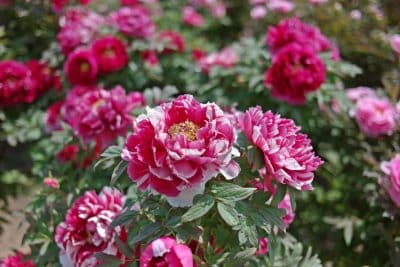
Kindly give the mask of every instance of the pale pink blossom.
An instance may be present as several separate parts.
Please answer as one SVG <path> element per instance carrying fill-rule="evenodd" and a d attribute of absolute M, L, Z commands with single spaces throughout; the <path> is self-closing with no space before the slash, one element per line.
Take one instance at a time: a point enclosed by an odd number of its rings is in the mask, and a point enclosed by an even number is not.
<path fill-rule="evenodd" d="M 199 13 L 192 7 L 190 6 L 186 6 L 188 7 L 184 7 L 182 11 L 182 19 L 183 23 L 187 24 L 187 25 L 195 27 L 199 27 L 203 26 L 205 22 L 203 16 Z"/>
<path fill-rule="evenodd" d="M 383 187 L 388 193 L 390 197 L 395 204 L 396 206 L 400 208 L 400 154 L 398 154 L 389 162 L 384 162 L 380 165 L 382 170 L 385 174 L 385 176 L 381 178 L 380 182 Z"/>
<path fill-rule="evenodd" d="M 265 17 L 267 13 L 267 11 L 266 7 L 261 5 L 256 5 L 258 6 L 253 7 L 250 14 L 252 18 L 257 20 Z"/>
<path fill-rule="evenodd" d="M 292 2 L 285 0 L 270 0 L 267 5 L 267 6 L 269 10 L 281 13 L 287 13 L 293 10 L 294 9 L 294 5 Z"/>
<path fill-rule="evenodd" d="M 59 189 L 59 181 L 58 183 L 57 179 L 50 177 L 48 177 L 43 180 L 43 184 L 51 188 L 57 189 L 58 187 Z"/>
<path fill-rule="evenodd" d="M 133 6 L 124 6 L 110 14 L 109 18 L 110 22 L 118 28 L 121 32 L 127 36 L 131 37 L 142 38 L 148 38 L 154 34 L 156 27 L 150 15 L 150 13 L 146 7 L 139 5 Z"/>
<path fill-rule="evenodd" d="M 346 90 L 346 95 L 348 99 L 355 103 L 359 100 L 365 97 L 376 97 L 375 91 L 372 88 L 361 86 L 360 87 L 350 88 Z"/>

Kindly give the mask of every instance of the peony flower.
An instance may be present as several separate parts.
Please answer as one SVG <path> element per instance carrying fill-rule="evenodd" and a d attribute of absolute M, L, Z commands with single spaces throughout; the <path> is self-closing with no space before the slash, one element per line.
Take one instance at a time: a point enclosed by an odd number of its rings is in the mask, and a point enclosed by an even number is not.
<path fill-rule="evenodd" d="M 52 8 L 53 8 L 55 12 L 61 12 L 64 7 L 65 6 L 71 1 L 69 0 L 51 0 Z M 88 5 L 90 1 L 91 0 L 79 0 L 79 3 L 82 5 Z"/>
<path fill-rule="evenodd" d="M 201 57 L 198 61 L 199 65 L 203 72 L 204 72 L 208 73 L 212 67 L 217 66 L 224 68 L 230 68 L 235 66 L 239 60 L 239 58 L 235 51 L 230 47 L 227 47 L 218 52 L 212 53 L 204 57 Z"/>
<path fill-rule="evenodd" d="M 267 5 L 268 9 L 272 11 L 275 11 L 281 13 L 287 13 L 293 10 L 294 6 L 295 5 L 291 2 L 286 0 L 270 0 Z"/>
<path fill-rule="evenodd" d="M 71 106 L 67 107 L 74 112 L 66 119 L 76 135 L 80 137 L 87 143 L 97 140 L 103 148 L 109 145 L 119 136 L 124 136 L 128 130 L 132 128 L 134 117 L 129 113 L 136 108 L 142 106 L 144 102 L 143 96 L 137 92 L 133 92 L 127 95 L 122 87 L 118 86 L 109 91 L 103 89 L 91 90 L 84 93 L 80 96 L 74 96 L 67 98 L 66 102 Z"/>
<path fill-rule="evenodd" d="M 116 237 L 120 238 L 123 242 L 127 240 L 127 231 L 122 227 L 118 226 L 112 229 L 109 228 L 112 221 L 120 214 L 124 204 L 124 196 L 116 189 L 105 187 L 98 195 L 93 191 L 88 191 L 82 196 L 75 200 L 72 206 L 67 212 L 65 220 L 58 225 L 55 232 L 55 240 L 57 245 L 60 249 L 60 261 L 64 264 L 69 262 L 78 267 L 92 267 L 97 266 L 99 262 L 95 257 L 95 253 L 102 253 L 122 257 L 115 242 Z"/>
<path fill-rule="evenodd" d="M 32 78 L 32 74 L 29 69 L 23 64 L 16 61 L 9 60 L 0 61 L 0 108 L 13 106 L 20 103 L 30 103 L 36 99 L 37 95 L 36 89 L 33 82 Z"/>
<path fill-rule="evenodd" d="M 321 59 L 310 49 L 306 47 L 302 47 L 296 44 L 292 44 L 285 47 L 274 59 L 271 67 L 266 71 L 265 76 L 264 83 L 266 86 L 270 85 L 272 89 L 271 94 L 274 98 L 290 103 L 288 104 L 301 105 L 306 103 L 306 94 L 318 90 L 321 85 L 325 80 L 326 72 L 325 67 Z"/>
<path fill-rule="evenodd" d="M 100 72 L 106 73 L 118 71 L 125 67 L 128 63 L 128 54 L 124 43 L 119 39 L 113 36 L 105 36 L 100 39 L 96 40 L 92 45 L 92 50 L 98 64 Z"/>
<path fill-rule="evenodd" d="M 186 245 L 177 243 L 175 239 L 171 237 L 161 237 L 157 239 L 152 241 L 144 250 L 141 255 L 140 260 L 140 267 L 166 266 L 173 267 L 191 267 L 195 266 L 192 253 L 190 248 Z"/>
<path fill-rule="evenodd" d="M 239 165 L 231 159 L 235 151 L 233 147 L 235 140 L 234 128 L 221 109 L 214 103 L 201 104 L 190 95 L 182 95 L 172 102 L 163 104 L 153 109 L 147 108 L 147 114 L 138 117 L 134 131 L 127 139 L 122 154 L 122 158 L 129 162 L 128 169 L 128 176 L 137 183 L 140 190 L 148 189 L 155 193 L 159 193 L 165 195 L 172 206 L 190 206 L 195 195 L 203 193 L 206 182 L 221 173 L 227 179 L 231 179 L 237 176 L 240 170 Z"/>
<path fill-rule="evenodd" d="M 64 67 L 66 75 L 70 83 L 74 84 L 85 85 L 89 85 L 95 83 L 97 78 L 98 72 L 98 65 L 95 56 L 92 51 L 88 50 L 81 49 L 77 49 L 69 55 L 65 64 Z"/>
<path fill-rule="evenodd" d="M 261 19 L 265 17 L 267 13 L 267 11 L 266 7 L 261 5 L 256 5 L 258 6 L 253 7 L 250 14 L 251 18 L 256 20 Z"/>
<path fill-rule="evenodd" d="M 376 97 L 375 91 L 372 88 L 366 87 L 361 86 L 361 87 L 350 88 L 346 90 L 346 95 L 348 99 L 355 103 L 359 100 L 365 97 Z"/>
<path fill-rule="evenodd" d="M 385 174 L 385 176 L 381 178 L 380 182 L 384 189 L 385 189 L 396 206 L 400 208 L 400 155 L 398 154 L 389 162 L 384 162 L 380 165 L 382 170 Z"/>
<path fill-rule="evenodd" d="M 46 133 L 50 133 L 54 131 L 62 130 L 61 119 L 61 108 L 63 107 L 64 101 L 58 101 L 52 105 L 48 108 L 44 117 L 45 127 L 45 129 Z"/>
<path fill-rule="evenodd" d="M 259 245 L 257 252 L 256 250 L 255 255 L 263 255 L 267 253 L 268 251 L 268 238 L 264 237 L 265 238 L 259 238 L 258 241 L 258 247 Z"/>
<path fill-rule="evenodd" d="M 36 93 L 36 97 L 44 93 L 52 88 L 60 87 L 59 81 L 60 77 L 55 74 L 55 70 L 51 68 L 45 63 L 40 62 L 37 60 L 29 60 L 26 64 L 31 73 L 31 78 L 32 86 Z"/>
<path fill-rule="evenodd" d="M 271 52 L 275 55 L 281 50 L 287 46 L 294 43 L 298 44 L 303 47 L 307 47 L 317 53 L 331 51 L 332 53 L 332 57 L 335 61 L 339 59 L 339 51 L 337 47 L 319 31 L 319 29 L 311 25 L 307 24 L 295 17 L 282 20 L 279 24 L 274 27 L 269 27 L 268 32 L 266 38 L 266 43 L 269 47 Z"/>
<path fill-rule="evenodd" d="M 201 27 L 203 26 L 205 22 L 203 16 L 196 11 L 193 7 L 187 6 L 188 7 L 184 7 L 182 11 L 182 20 L 184 24 L 195 27 Z"/>
<path fill-rule="evenodd" d="M 43 184 L 51 188 L 57 189 L 58 187 L 59 189 L 59 183 L 56 179 L 51 177 L 48 177 L 43 180 Z"/>
<path fill-rule="evenodd" d="M 127 6 L 131 5 L 135 5 L 139 4 L 139 0 L 120 0 L 121 5 L 129 5 Z"/>
<path fill-rule="evenodd" d="M 33 261 L 29 260 L 25 260 L 23 259 L 24 255 L 20 252 L 18 252 L 14 255 L 12 255 L 4 258 L 0 260 L 0 267 L 36 267 L 36 266 Z"/>
<path fill-rule="evenodd" d="M 152 66 L 156 66 L 160 63 L 159 62 L 156 51 L 154 50 L 145 50 L 147 51 L 142 51 L 140 55 L 143 61 L 145 61 L 148 65 L 154 67 Z"/>
<path fill-rule="evenodd" d="M 309 0 L 309 3 L 313 5 L 318 5 L 323 4 L 328 2 L 328 0 Z"/>
<path fill-rule="evenodd" d="M 183 38 L 180 34 L 180 33 L 173 31 L 164 31 L 158 34 L 160 35 L 158 36 L 159 40 L 160 40 L 166 44 L 165 49 L 161 52 L 164 54 L 169 54 L 173 52 L 177 52 L 181 53 L 185 51 L 185 42 Z"/>
<path fill-rule="evenodd" d="M 358 100 L 355 108 L 354 115 L 357 123 L 363 133 L 368 136 L 374 138 L 384 135 L 392 135 L 395 131 L 397 127 L 396 114 L 396 109 L 389 101 L 385 99 L 381 99 L 374 97 L 365 97 Z"/>
<path fill-rule="evenodd" d="M 77 156 L 79 151 L 79 147 L 78 146 L 74 144 L 69 144 L 71 145 L 66 145 L 62 150 L 57 153 L 56 157 L 59 162 L 64 163 L 69 163 L 67 162 L 75 163 L 76 159 L 77 161 Z"/>
<path fill-rule="evenodd" d="M 355 20 L 360 20 L 362 18 L 362 14 L 360 10 L 356 9 L 354 11 L 353 9 L 350 13 L 350 17 Z"/>
<path fill-rule="evenodd" d="M 400 55 L 400 36 L 399 34 L 395 34 L 390 37 L 390 44 L 393 50 L 399 55 Z"/>
<path fill-rule="evenodd" d="M 258 106 L 246 111 L 239 119 L 240 127 L 250 142 L 260 149 L 263 152 L 267 175 L 282 184 L 286 184 L 299 190 L 311 190 L 315 171 L 323 162 L 314 152 L 309 138 L 305 134 L 299 133 L 300 129 L 292 120 L 283 118 L 278 115 L 274 114 L 270 111 L 263 113 L 260 107 Z"/>
<path fill-rule="evenodd" d="M 130 37 L 143 38 L 148 38 L 154 33 L 155 29 L 155 25 L 151 18 L 148 10 L 144 6 L 138 5 L 133 6 L 125 6 L 112 13 L 110 17 L 111 22 L 117 26 L 120 32 Z"/>
<path fill-rule="evenodd" d="M 284 209 L 286 213 L 282 218 L 283 223 L 285 226 L 285 228 L 289 228 L 288 227 L 293 221 L 295 217 L 295 214 L 292 208 L 289 194 L 286 194 L 282 201 L 278 204 L 278 208 L 283 209 Z"/>

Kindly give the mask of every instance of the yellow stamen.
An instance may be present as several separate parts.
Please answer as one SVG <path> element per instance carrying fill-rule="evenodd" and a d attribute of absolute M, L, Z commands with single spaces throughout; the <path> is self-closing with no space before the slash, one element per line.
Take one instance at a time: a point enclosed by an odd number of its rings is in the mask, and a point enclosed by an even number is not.
<path fill-rule="evenodd" d="M 181 134 L 185 136 L 189 141 L 193 141 L 196 140 L 196 135 L 199 128 L 197 125 L 190 121 L 186 120 L 186 121 L 172 125 L 169 129 L 168 132 L 172 137 L 176 136 L 177 134 Z"/>

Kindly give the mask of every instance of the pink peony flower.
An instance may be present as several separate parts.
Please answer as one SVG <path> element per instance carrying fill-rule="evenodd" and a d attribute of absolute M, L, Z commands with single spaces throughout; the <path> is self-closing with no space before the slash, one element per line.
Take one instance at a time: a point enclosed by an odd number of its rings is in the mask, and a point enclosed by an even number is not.
<path fill-rule="evenodd" d="M 332 57 L 335 61 L 339 59 L 339 51 L 337 47 L 319 31 L 319 29 L 311 25 L 304 23 L 299 18 L 294 17 L 282 20 L 277 26 L 268 28 L 268 32 L 266 38 L 266 43 L 269 47 L 271 52 L 275 55 L 281 50 L 287 46 L 294 43 L 298 44 L 303 47 L 307 47 L 318 53 L 323 52 L 332 51 Z"/>
<path fill-rule="evenodd" d="M 142 51 L 140 55 L 143 60 L 144 61 L 150 66 L 157 66 L 159 63 L 158 57 L 156 51 L 154 50 L 145 50 L 147 51 Z"/>
<path fill-rule="evenodd" d="M 293 10 L 294 6 L 295 5 L 291 2 L 286 0 L 270 0 L 267 5 L 268 9 L 272 11 L 275 11 L 281 13 L 287 13 Z"/>
<path fill-rule="evenodd" d="M 128 130 L 132 128 L 134 117 L 129 113 L 136 108 L 142 106 L 144 102 L 143 96 L 137 92 L 133 92 L 127 95 L 122 87 L 118 86 L 109 91 L 103 89 L 91 90 L 80 96 L 73 96 L 65 101 L 72 106 L 68 108 L 74 112 L 65 118 L 74 131 L 76 135 L 80 137 L 87 143 L 96 140 L 100 143 L 102 148 L 109 145 L 119 136 L 124 136 Z"/>
<path fill-rule="evenodd" d="M 395 34 L 390 37 L 390 44 L 393 50 L 399 55 L 400 55 L 400 36 L 399 34 Z"/>
<path fill-rule="evenodd" d="M 153 192 L 165 195 L 172 206 L 191 206 L 194 195 L 203 193 L 206 182 L 220 173 L 227 179 L 231 179 L 237 176 L 240 170 L 239 165 L 232 159 L 232 155 L 235 151 L 233 147 L 235 140 L 234 129 L 228 118 L 225 117 L 223 111 L 214 103 L 201 104 L 190 95 L 182 95 L 172 102 L 163 104 L 153 109 L 147 109 L 147 115 L 138 116 L 134 132 L 127 138 L 122 155 L 124 160 L 129 161 L 128 170 L 129 177 L 138 184 L 140 190 L 149 189 Z"/>
<path fill-rule="evenodd" d="M 250 14 L 251 18 L 256 20 L 261 19 L 265 17 L 267 13 L 267 10 L 265 6 L 258 5 L 258 6 L 253 7 Z"/>
<path fill-rule="evenodd" d="M 69 163 L 69 162 L 73 163 L 77 160 L 77 156 L 79 151 L 79 147 L 78 146 L 74 144 L 69 144 L 71 145 L 66 145 L 62 150 L 57 153 L 56 157 L 59 162 L 64 163 Z"/>
<path fill-rule="evenodd" d="M 354 113 L 356 121 L 362 132 L 366 135 L 370 137 L 375 138 L 384 135 L 392 135 L 395 131 L 397 127 L 396 114 L 396 110 L 394 106 L 389 101 L 385 99 L 381 99 L 374 97 L 366 97 L 359 99 L 356 105 Z"/>
<path fill-rule="evenodd" d="M 203 16 L 196 11 L 193 7 L 187 6 L 188 7 L 184 7 L 182 11 L 182 20 L 184 24 L 195 27 L 201 27 L 203 26 L 205 22 Z"/>
<path fill-rule="evenodd" d="M 166 266 L 173 267 L 191 267 L 195 266 L 192 253 L 189 247 L 183 244 L 177 243 L 175 239 L 170 237 L 161 237 L 157 239 L 152 241 L 144 250 L 141 255 L 140 260 L 140 267 Z"/>
<path fill-rule="evenodd" d="M 57 189 L 58 187 L 59 189 L 59 183 L 56 179 L 51 177 L 48 177 L 43 180 L 43 184 L 51 188 Z"/>
<path fill-rule="evenodd" d="M 224 68 L 230 68 L 235 66 L 239 60 L 239 57 L 234 50 L 230 47 L 227 47 L 218 52 L 212 53 L 206 56 L 202 57 L 198 60 L 199 65 L 203 72 L 204 72 L 208 73 L 211 68 L 215 66 L 218 66 Z"/>
<path fill-rule="evenodd" d="M 258 255 L 263 255 L 267 253 L 268 251 L 268 238 L 259 238 L 258 241 L 258 247 L 259 245 L 258 249 L 255 254 Z"/>
<path fill-rule="evenodd" d="M 34 89 L 36 93 L 36 97 L 41 95 L 52 88 L 56 88 L 60 86 L 59 81 L 60 77 L 56 75 L 55 70 L 51 68 L 45 63 L 40 62 L 37 60 L 31 60 L 26 63 L 26 65 L 29 69 L 31 73 L 31 79 L 32 85 L 31 85 Z"/>
<path fill-rule="evenodd" d="M 58 101 L 49 107 L 46 112 L 44 119 L 45 125 L 45 129 L 46 133 L 50 133 L 54 131 L 62 130 L 61 119 L 61 108 L 63 107 L 64 101 Z"/>
<path fill-rule="evenodd" d="M 318 5 L 323 4 L 328 2 L 328 0 L 309 0 L 309 3 L 313 5 Z"/>
<path fill-rule="evenodd" d="M 283 223 L 285 226 L 285 228 L 289 228 L 288 227 L 293 221 L 295 217 L 295 214 L 292 208 L 291 203 L 290 196 L 287 194 L 286 194 L 282 201 L 278 204 L 278 208 L 283 209 L 286 211 L 286 216 L 285 214 L 282 218 Z"/>
<path fill-rule="evenodd" d="M 155 25 L 151 18 L 149 11 L 143 6 L 139 5 L 133 6 L 126 6 L 122 7 L 110 15 L 110 19 L 112 23 L 116 25 L 120 31 L 127 36 L 131 37 L 142 38 L 148 38 L 154 33 L 155 29 Z"/>
<path fill-rule="evenodd" d="M 355 103 L 359 100 L 365 97 L 376 97 L 375 91 L 372 88 L 366 87 L 361 86 L 361 87 L 350 88 L 346 90 L 346 95 L 348 99 Z"/>
<path fill-rule="evenodd" d="M 35 84 L 32 79 L 32 74 L 28 67 L 23 64 L 16 61 L 9 60 L 0 61 L 0 108 L 8 107 L 13 106 L 20 103 L 30 103 L 36 99 L 37 95 Z"/>
<path fill-rule="evenodd" d="M 285 101 L 290 104 L 299 105 L 305 104 L 306 100 L 306 94 L 318 90 L 321 85 L 325 80 L 326 72 L 325 67 L 321 59 L 310 49 L 294 44 L 292 44 L 287 46 L 274 58 L 272 66 L 266 71 L 264 82 L 266 86 L 270 85 L 272 88 L 271 95 L 279 100 Z"/>
<path fill-rule="evenodd" d="M 400 155 L 398 154 L 389 162 L 384 162 L 380 165 L 382 170 L 385 174 L 385 176 L 381 178 L 380 182 L 383 187 L 388 193 L 390 197 L 395 204 L 396 206 L 400 208 Z"/>
<path fill-rule="evenodd" d="M 260 149 L 264 155 L 264 161 L 266 166 L 267 174 L 280 183 L 288 185 L 299 190 L 312 190 L 311 184 L 316 170 L 323 162 L 314 152 L 309 138 L 305 134 L 299 133 L 300 129 L 292 120 L 283 118 L 278 115 L 274 114 L 270 111 L 263 113 L 259 106 L 248 110 L 240 117 L 239 121 L 241 128 L 250 142 Z"/>
<path fill-rule="evenodd" d="M 124 43 L 119 39 L 113 36 L 105 36 L 100 39 L 96 40 L 92 45 L 92 50 L 98 64 L 100 72 L 106 73 L 118 71 L 125 67 L 128 62 L 128 54 Z"/>
<path fill-rule="evenodd" d="M 122 257 L 115 243 L 116 236 L 125 242 L 127 238 L 127 231 L 122 227 L 118 226 L 113 229 L 108 228 L 111 223 L 120 213 L 124 204 L 124 196 L 116 189 L 105 187 L 98 196 L 95 191 L 88 191 L 82 196 L 75 200 L 72 206 L 68 211 L 64 221 L 57 226 L 55 234 L 55 240 L 60 250 L 61 262 L 70 262 L 74 266 L 80 266 L 93 267 L 98 265 L 99 261 L 95 258 L 94 254 L 99 252 L 120 257 Z"/>
<path fill-rule="evenodd" d="M 173 52 L 178 52 L 180 53 L 184 52 L 185 48 L 185 42 L 183 38 L 180 34 L 180 33 L 173 31 L 164 31 L 159 34 L 158 38 L 163 42 L 165 42 L 166 46 L 162 52 L 164 54 L 169 54 Z"/>
<path fill-rule="evenodd" d="M 23 257 L 24 257 L 22 253 L 18 252 L 15 255 L 9 256 L 5 258 L 0 260 L 0 267 L 36 267 L 36 266 L 33 261 L 29 260 L 24 260 Z"/>
<path fill-rule="evenodd" d="M 69 4 L 70 0 L 51 0 L 52 8 L 53 8 L 55 12 L 61 12 L 64 7 L 68 4 Z M 90 0 L 79 0 L 79 2 L 81 5 L 85 5 L 89 4 Z"/>
<path fill-rule="evenodd" d="M 362 14 L 360 10 L 356 9 L 354 11 L 353 9 L 350 13 L 350 17 L 355 20 L 360 20 L 362 18 Z"/>
<path fill-rule="evenodd" d="M 120 0 L 121 5 L 135 5 L 139 4 L 139 0 Z"/>
<path fill-rule="evenodd" d="M 73 52 L 69 54 L 66 62 L 64 66 L 65 72 L 68 79 L 71 84 L 88 85 L 95 83 L 97 78 L 98 72 L 98 65 L 95 56 L 91 50 L 78 49 Z"/>

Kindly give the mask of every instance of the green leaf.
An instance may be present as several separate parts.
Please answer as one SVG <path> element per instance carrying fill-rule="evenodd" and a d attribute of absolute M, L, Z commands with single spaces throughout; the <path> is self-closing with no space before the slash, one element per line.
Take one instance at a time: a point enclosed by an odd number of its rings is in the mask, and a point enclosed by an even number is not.
<path fill-rule="evenodd" d="M 111 178 L 111 182 L 110 180 L 111 185 L 114 185 L 115 183 L 121 175 L 126 169 L 128 165 L 129 164 L 125 161 L 123 160 L 122 159 L 114 169 Z"/>
<path fill-rule="evenodd" d="M 214 206 L 215 202 L 215 201 L 212 196 L 208 195 L 202 195 L 201 197 L 197 198 L 197 202 L 196 200 L 194 204 L 182 217 L 182 222 L 189 222 L 197 219 L 203 216 Z"/>
<path fill-rule="evenodd" d="M 290 199 L 291 206 L 293 211 L 297 210 L 296 209 L 295 191 L 295 190 L 289 187 L 288 186 L 288 191 Z"/>
<path fill-rule="evenodd" d="M 285 228 L 281 218 L 282 217 L 286 214 L 285 211 L 286 210 L 276 208 L 269 206 L 266 205 L 258 210 L 259 214 L 266 220 L 270 223 L 277 226 L 282 229 L 284 229 Z"/>
<path fill-rule="evenodd" d="M 344 239 L 347 246 L 349 246 L 351 243 L 353 235 L 353 224 L 350 222 L 346 224 L 344 228 Z"/>
<path fill-rule="evenodd" d="M 137 214 L 137 212 L 133 210 L 129 210 L 125 212 L 124 212 L 117 217 L 113 220 L 109 227 L 112 228 L 113 228 L 119 225 L 129 225 L 133 220 Z"/>
<path fill-rule="evenodd" d="M 215 194 L 216 197 L 220 200 L 225 202 L 230 203 L 245 199 L 252 195 L 256 190 L 255 188 L 245 188 L 232 183 L 222 182 L 218 182 L 220 183 L 214 183 L 211 187 L 211 192 Z"/>
<path fill-rule="evenodd" d="M 109 146 L 101 155 L 101 157 L 107 158 L 111 158 L 120 157 L 121 153 L 121 148 L 117 146 Z"/>
<path fill-rule="evenodd" d="M 247 158 L 252 170 L 254 171 L 263 168 L 265 165 L 264 159 L 264 155 L 263 152 L 257 147 L 253 146 L 249 148 L 247 152 Z"/>
<path fill-rule="evenodd" d="M 284 185 L 278 185 L 278 186 L 272 201 L 271 204 L 272 206 L 277 207 L 280 202 L 282 201 L 285 196 L 287 189 L 288 188 Z"/>
<path fill-rule="evenodd" d="M 134 256 L 134 252 L 133 251 L 129 246 L 128 244 L 122 242 L 118 236 L 116 236 L 115 240 L 118 248 L 121 253 L 128 258 L 132 258 Z"/>
<path fill-rule="evenodd" d="M 96 253 L 95 256 L 101 263 L 98 265 L 96 266 L 105 267 L 117 267 L 121 264 L 120 259 L 115 256 L 103 253 Z"/>
<path fill-rule="evenodd" d="M 217 203 L 217 208 L 219 213 L 222 218 L 228 225 L 233 226 L 239 224 L 239 217 L 237 211 L 231 206 L 220 202 Z"/>
<path fill-rule="evenodd" d="M 238 230 L 238 235 L 239 243 L 242 245 L 248 242 L 253 246 L 257 246 L 258 244 L 258 236 L 257 231 L 255 225 L 252 225 L 248 220 L 244 220 L 246 221 L 241 222 L 239 232 Z"/>
<path fill-rule="evenodd" d="M 131 239 L 129 243 L 132 245 L 149 237 L 159 231 L 161 226 L 161 223 L 157 222 L 155 222 L 148 225 L 135 236 L 132 238 Z"/>

